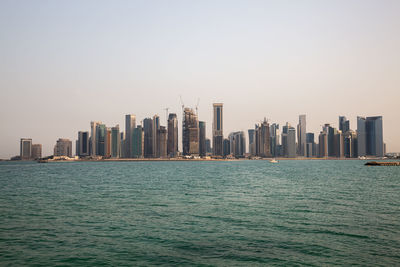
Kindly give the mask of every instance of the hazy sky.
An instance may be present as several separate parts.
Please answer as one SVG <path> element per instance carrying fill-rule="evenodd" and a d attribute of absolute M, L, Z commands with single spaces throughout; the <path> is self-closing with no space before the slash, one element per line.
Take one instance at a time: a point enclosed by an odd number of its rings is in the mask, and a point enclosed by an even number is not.
<path fill-rule="evenodd" d="M 233 131 L 246 130 L 265 117 L 272 122 L 297 124 L 299 114 L 307 114 L 307 131 L 318 133 L 323 123 L 331 123 L 337 128 L 339 115 L 346 115 L 351 121 L 351 128 L 356 130 L 356 116 L 383 115 L 384 137 L 388 151 L 400 151 L 400 127 L 398 122 L 400 93 L 400 1 L 350 1 L 144 1 L 36 1 L 0 0 L 0 159 L 19 154 L 19 138 L 24 137 L 32 138 L 34 143 L 43 143 L 44 156 L 51 154 L 57 138 L 69 138 L 75 142 L 78 130 L 89 130 L 91 120 L 101 121 L 110 126 L 117 124 L 124 130 L 124 114 L 135 113 L 139 121 L 157 113 L 165 124 L 165 107 L 178 114 L 181 127 L 180 94 L 186 106 L 194 106 L 200 97 L 199 118 L 207 123 L 208 138 L 211 134 L 213 102 L 224 102 L 224 136 Z"/>

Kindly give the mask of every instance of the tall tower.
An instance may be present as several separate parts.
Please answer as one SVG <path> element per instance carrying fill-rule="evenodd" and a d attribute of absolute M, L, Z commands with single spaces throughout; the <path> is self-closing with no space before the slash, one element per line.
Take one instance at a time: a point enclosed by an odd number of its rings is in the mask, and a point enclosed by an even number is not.
<path fill-rule="evenodd" d="M 121 144 L 121 137 L 119 127 L 119 125 L 115 125 L 117 126 L 111 128 L 111 157 L 114 158 L 119 158 L 120 154 Z"/>
<path fill-rule="evenodd" d="M 183 155 L 198 155 L 199 153 L 199 125 L 197 116 L 193 110 L 194 109 L 188 108 L 184 108 L 183 119 L 182 135 L 182 139 Z"/>
<path fill-rule="evenodd" d="M 359 117 L 358 115 L 357 120 L 357 154 L 359 157 L 362 156 L 366 156 L 366 150 L 367 152 L 366 145 L 366 140 L 367 142 L 366 133 L 366 121 L 365 117 Z"/>
<path fill-rule="evenodd" d="M 88 156 L 89 154 L 89 132 L 85 131 L 79 131 L 78 134 L 78 142 L 76 154 L 77 155 L 81 157 Z"/>
<path fill-rule="evenodd" d="M 31 158 L 32 144 L 32 139 L 26 138 L 21 138 L 20 143 L 20 156 L 21 160 L 28 160 Z"/>
<path fill-rule="evenodd" d="M 125 116 L 125 157 L 129 158 L 132 157 L 132 144 L 133 130 L 135 129 L 136 125 L 136 116 L 131 114 L 128 114 L 126 115 Z"/>
<path fill-rule="evenodd" d="M 153 151 L 153 157 L 156 158 L 160 157 L 159 138 L 159 131 L 158 131 L 160 128 L 160 119 L 158 115 L 154 115 L 153 118 L 153 123 L 152 130 L 153 136 L 152 140 L 153 144 L 152 143 Z"/>
<path fill-rule="evenodd" d="M 203 121 L 199 121 L 199 155 L 202 156 L 206 156 L 206 123 Z"/>
<path fill-rule="evenodd" d="M 102 124 L 100 121 L 91 121 L 91 131 L 90 144 L 89 148 L 91 157 L 92 156 L 94 156 L 98 155 L 98 153 L 96 149 L 97 141 L 97 134 L 96 129 L 97 131 L 97 125 Z"/>
<path fill-rule="evenodd" d="M 213 123 L 212 127 L 213 139 L 213 149 L 214 153 L 213 154 L 217 156 L 223 156 L 223 103 L 214 103 L 213 106 Z"/>
<path fill-rule="evenodd" d="M 153 120 L 150 118 L 146 118 L 143 120 L 144 138 L 144 156 L 145 158 L 149 158 L 153 157 Z"/>
<path fill-rule="evenodd" d="M 298 143 L 298 152 L 300 156 L 306 156 L 306 115 L 299 115 L 299 123 L 297 127 Z"/>
<path fill-rule="evenodd" d="M 350 130 L 350 125 L 349 120 L 347 120 L 345 116 L 339 116 L 339 130 L 344 134 L 348 131 Z"/>
<path fill-rule="evenodd" d="M 174 113 L 170 113 L 168 119 L 168 129 L 167 140 L 168 138 L 167 145 L 167 153 L 169 157 L 174 157 L 177 155 L 178 149 L 178 124 L 177 115 Z"/>
<path fill-rule="evenodd" d="M 383 157 L 384 156 L 383 133 L 383 123 L 382 116 L 377 116 L 373 117 L 367 117 L 366 120 L 366 153 L 367 155 Z"/>
<path fill-rule="evenodd" d="M 256 125 L 255 130 L 255 154 L 260 157 L 269 157 L 271 156 L 270 149 L 270 127 L 265 117 L 264 120 L 261 124 Z"/>

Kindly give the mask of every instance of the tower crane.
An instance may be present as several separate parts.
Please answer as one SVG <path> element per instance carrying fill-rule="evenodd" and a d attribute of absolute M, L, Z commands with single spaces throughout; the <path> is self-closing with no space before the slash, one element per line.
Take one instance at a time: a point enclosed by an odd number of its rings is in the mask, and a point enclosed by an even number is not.
<path fill-rule="evenodd" d="M 198 116 L 198 107 L 200 99 L 199 97 L 197 100 L 197 103 L 195 107 L 196 111 L 196 115 Z"/>
<path fill-rule="evenodd" d="M 168 125 L 168 115 L 169 107 L 167 107 L 163 109 L 166 111 L 166 125 Z"/>

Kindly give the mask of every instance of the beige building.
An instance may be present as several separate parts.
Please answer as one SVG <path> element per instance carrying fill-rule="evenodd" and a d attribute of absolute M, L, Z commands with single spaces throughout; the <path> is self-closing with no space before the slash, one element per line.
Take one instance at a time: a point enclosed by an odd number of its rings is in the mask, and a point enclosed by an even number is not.
<path fill-rule="evenodd" d="M 32 144 L 31 154 L 31 158 L 35 160 L 38 159 L 40 159 L 42 156 L 42 144 Z"/>
<path fill-rule="evenodd" d="M 58 139 L 56 144 L 54 148 L 54 156 L 65 156 L 72 157 L 72 141 L 68 140 L 70 139 L 65 139 L 59 138 L 61 139 Z"/>

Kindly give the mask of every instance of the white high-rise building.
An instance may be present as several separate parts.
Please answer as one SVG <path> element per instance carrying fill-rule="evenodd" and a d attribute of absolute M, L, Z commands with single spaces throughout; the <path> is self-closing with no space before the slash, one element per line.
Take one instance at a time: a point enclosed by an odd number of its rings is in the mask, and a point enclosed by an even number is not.
<path fill-rule="evenodd" d="M 306 156 L 306 115 L 299 115 L 299 123 L 297 127 L 298 153 L 299 156 Z"/>

